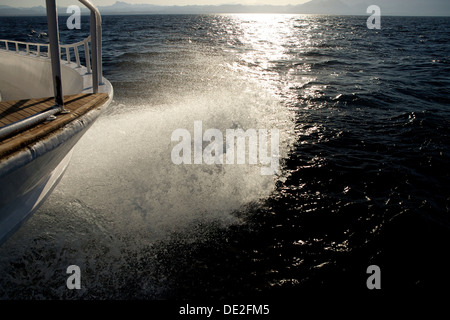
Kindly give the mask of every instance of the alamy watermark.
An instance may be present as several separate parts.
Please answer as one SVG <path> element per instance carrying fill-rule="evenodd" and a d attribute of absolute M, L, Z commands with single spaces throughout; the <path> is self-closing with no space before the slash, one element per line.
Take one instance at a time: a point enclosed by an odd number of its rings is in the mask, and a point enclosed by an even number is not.
<path fill-rule="evenodd" d="M 71 290 L 76 289 L 81 289 L 81 271 L 79 266 L 75 265 L 69 265 L 66 271 L 67 274 L 71 274 L 68 278 L 66 282 L 66 284 L 67 288 Z"/>
<path fill-rule="evenodd" d="M 67 8 L 66 13 L 67 13 L 71 14 L 67 20 L 66 25 L 69 30 L 77 29 L 81 29 L 81 10 L 79 6 L 75 5 L 72 5 Z"/>
<path fill-rule="evenodd" d="M 371 290 L 376 289 L 381 289 L 381 271 L 379 266 L 375 265 L 370 265 L 367 269 L 366 273 L 371 275 L 367 278 L 366 284 L 367 288 Z"/>
<path fill-rule="evenodd" d="M 381 29 L 381 10 L 379 6 L 375 5 L 370 5 L 367 9 L 367 13 L 372 15 L 367 19 L 367 20 L 366 24 L 368 29 Z"/>
<path fill-rule="evenodd" d="M 187 129 L 177 129 L 172 132 L 171 139 L 172 142 L 179 142 L 173 148 L 171 154 L 171 159 L 174 164 L 217 164 L 221 165 L 226 164 L 245 164 L 248 156 L 248 164 L 256 165 L 258 163 L 266 166 L 261 168 L 261 175 L 273 175 L 278 173 L 279 169 L 279 129 L 273 129 L 269 130 L 265 129 L 248 129 L 245 131 L 242 129 L 226 129 L 225 135 L 218 129 L 211 128 L 203 132 L 202 121 L 194 121 L 193 140 L 191 134 Z M 248 140 L 248 150 L 246 147 Z"/>

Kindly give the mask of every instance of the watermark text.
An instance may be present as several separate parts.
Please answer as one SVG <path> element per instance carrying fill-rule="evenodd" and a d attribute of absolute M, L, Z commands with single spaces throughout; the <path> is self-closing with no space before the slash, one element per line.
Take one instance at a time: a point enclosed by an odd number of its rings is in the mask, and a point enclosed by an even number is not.
<path fill-rule="evenodd" d="M 367 13 L 372 15 L 367 19 L 366 25 L 367 24 L 367 29 L 381 29 L 381 10 L 379 6 L 375 5 L 370 5 L 367 9 Z"/>
<path fill-rule="evenodd" d="M 277 174 L 279 169 L 279 129 L 273 129 L 269 130 L 265 129 L 249 129 L 245 131 L 242 129 L 226 129 L 225 136 L 220 130 L 212 128 L 203 132 L 202 121 L 194 121 L 193 141 L 190 132 L 186 129 L 177 129 L 172 132 L 171 139 L 172 142 L 179 142 L 173 148 L 171 154 L 171 159 L 174 164 L 217 164 L 221 165 L 226 164 L 245 164 L 248 157 L 248 164 L 259 164 L 267 166 L 261 168 L 261 175 L 270 175 Z"/>

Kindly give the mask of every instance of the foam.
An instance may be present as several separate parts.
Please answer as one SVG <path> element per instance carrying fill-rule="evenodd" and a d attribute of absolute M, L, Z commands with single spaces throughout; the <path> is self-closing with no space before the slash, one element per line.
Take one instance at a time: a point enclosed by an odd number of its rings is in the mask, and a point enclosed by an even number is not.
<path fill-rule="evenodd" d="M 281 133 L 280 155 L 286 155 L 289 147 L 286 136 L 290 135 L 290 115 L 276 99 L 246 84 L 247 89 L 242 91 L 242 86 L 235 86 L 236 92 L 229 92 L 230 87 L 223 90 L 181 97 L 178 103 L 157 106 L 147 105 L 131 106 L 117 105 L 112 113 L 99 119 L 75 148 L 71 164 L 55 193 L 62 197 L 66 195 L 82 201 L 89 207 L 114 222 L 116 233 L 144 233 L 150 237 L 157 237 L 166 232 L 186 226 L 194 220 L 214 220 L 224 224 L 239 223 L 233 212 L 248 204 L 266 199 L 274 190 L 277 176 L 262 176 L 258 165 L 175 165 L 171 160 L 171 151 L 175 143 L 171 142 L 171 134 L 175 129 L 184 128 L 192 132 L 194 121 L 201 120 L 205 128 L 214 128 L 224 131 L 228 128 L 256 129 L 277 127 Z"/>

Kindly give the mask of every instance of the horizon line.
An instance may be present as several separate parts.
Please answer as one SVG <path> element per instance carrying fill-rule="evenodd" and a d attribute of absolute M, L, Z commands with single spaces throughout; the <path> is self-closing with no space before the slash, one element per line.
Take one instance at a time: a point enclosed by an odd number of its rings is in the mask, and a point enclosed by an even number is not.
<path fill-rule="evenodd" d="M 296 15 L 319 16 L 350 16 L 367 17 L 370 15 L 364 14 L 347 14 L 339 13 L 341 14 L 325 13 L 292 13 L 270 12 L 206 12 L 200 13 L 184 12 L 186 13 L 178 12 L 179 13 L 173 12 L 151 12 L 139 13 L 135 12 L 129 13 L 109 12 L 101 13 L 102 16 L 130 16 L 134 15 L 138 16 L 151 15 L 232 15 L 243 14 L 254 15 L 258 14 L 265 15 L 263 14 L 274 15 Z M 425 17 L 446 18 L 450 18 L 450 15 L 412 15 L 406 14 L 402 15 L 398 14 L 385 14 L 382 16 L 389 17 Z M 4 15 L 0 14 L 0 17 L 45 17 L 45 14 L 10 14 Z M 57 15 L 59 16 L 71 16 L 67 13 L 62 14 Z M 89 16 L 89 14 L 81 13 L 81 16 Z"/>
<path fill-rule="evenodd" d="M 114 5 L 108 5 L 98 6 L 101 15 L 183 15 L 232 14 L 273 14 L 296 15 L 314 15 L 337 16 L 368 16 L 368 13 L 355 11 L 356 8 L 349 8 L 350 12 L 346 13 L 341 11 L 334 12 L 330 11 L 329 13 L 325 12 L 301 12 L 303 4 L 285 4 L 281 5 L 277 4 L 201 4 L 175 5 L 136 4 L 123 3 L 131 7 L 127 10 L 114 9 Z M 0 12 L 0 16 L 18 17 L 23 16 L 45 16 L 45 12 L 39 12 L 41 8 L 45 10 L 45 6 L 41 5 L 28 7 L 19 7 L 13 6 L 9 5 L 0 5 L 13 9 L 13 12 Z M 398 10 L 392 10 L 393 12 L 383 13 L 383 16 L 396 17 L 450 17 L 450 13 L 433 12 L 429 13 L 406 13 L 396 12 Z M 149 6 L 143 10 L 137 11 L 132 7 L 137 6 Z M 81 15 L 89 15 L 89 11 L 83 7 L 81 9 Z M 284 10 L 292 7 L 298 12 L 288 12 Z M 63 10 L 64 13 L 61 12 L 61 16 L 68 14 Z M 66 6 L 58 6 L 58 8 L 66 8 Z M 228 8 L 228 10 L 220 10 L 220 8 Z M 251 11 L 254 7 L 256 11 Z M 273 12 L 269 10 L 273 8 Z M 39 11 L 33 12 L 29 10 Z"/>

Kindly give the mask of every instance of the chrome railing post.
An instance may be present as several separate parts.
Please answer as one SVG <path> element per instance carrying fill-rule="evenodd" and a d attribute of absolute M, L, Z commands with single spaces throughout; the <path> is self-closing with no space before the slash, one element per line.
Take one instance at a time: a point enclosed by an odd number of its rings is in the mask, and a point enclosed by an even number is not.
<path fill-rule="evenodd" d="M 84 47 L 85 57 L 87 72 L 90 73 L 92 72 L 90 60 L 89 46 L 87 38 L 83 40 L 84 44 Z"/>
<path fill-rule="evenodd" d="M 97 30 L 95 12 L 91 10 L 90 19 L 90 27 L 91 39 L 91 43 L 92 51 L 91 49 L 92 63 L 92 68 L 93 72 L 92 74 L 93 80 L 92 78 L 93 86 L 93 92 L 96 93 L 98 92 L 98 86 L 99 82 L 98 77 L 98 49 Z"/>
<path fill-rule="evenodd" d="M 99 84 L 104 85 L 103 80 L 102 61 L 102 29 L 101 18 L 99 14 L 99 23 L 97 24 L 98 32 L 97 38 L 98 46 L 98 61 L 99 67 L 98 65 L 99 77 Z"/>
<path fill-rule="evenodd" d="M 49 50 L 51 53 L 51 58 L 52 72 L 55 101 L 58 106 L 62 106 L 64 105 L 62 89 L 62 80 L 61 73 L 60 54 L 59 39 L 58 22 L 56 2 L 55 0 L 46 0 L 47 16 L 50 46 Z"/>
<path fill-rule="evenodd" d="M 92 72 L 93 89 L 94 93 L 98 93 L 98 86 L 103 83 L 102 68 L 102 38 L 101 17 L 100 13 L 96 7 L 88 0 L 78 0 L 83 4 L 91 11 L 90 18 L 91 49 L 92 63 L 91 62 Z"/>

